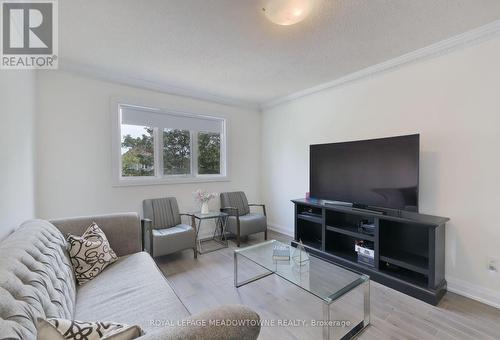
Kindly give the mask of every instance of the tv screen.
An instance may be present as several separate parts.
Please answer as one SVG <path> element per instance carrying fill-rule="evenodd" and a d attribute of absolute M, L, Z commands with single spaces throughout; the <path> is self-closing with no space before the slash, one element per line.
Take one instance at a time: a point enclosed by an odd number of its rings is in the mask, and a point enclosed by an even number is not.
<path fill-rule="evenodd" d="M 378 139 L 314 145 L 310 145 L 310 196 L 317 199 L 332 200 L 370 206 L 412 211 L 418 211 L 419 161 L 419 134 Z"/>

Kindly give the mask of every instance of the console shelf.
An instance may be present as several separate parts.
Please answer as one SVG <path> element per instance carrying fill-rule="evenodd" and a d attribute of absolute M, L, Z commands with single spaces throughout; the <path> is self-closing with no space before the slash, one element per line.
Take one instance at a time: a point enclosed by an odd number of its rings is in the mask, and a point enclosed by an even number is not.
<path fill-rule="evenodd" d="M 345 260 L 356 262 L 357 257 L 356 256 L 354 253 L 346 251 L 340 250 L 330 250 L 329 253 L 334 256 L 341 258 Z M 361 264 L 360 264 L 358 265 L 363 265 Z"/>
<path fill-rule="evenodd" d="M 305 246 L 316 249 L 321 249 L 321 243 L 320 241 L 308 240 L 304 240 L 306 241 L 302 241 Z"/>
<path fill-rule="evenodd" d="M 428 260 L 420 256 L 404 252 L 405 251 L 399 251 L 401 252 L 394 253 L 391 257 L 380 255 L 380 261 L 388 263 L 403 268 L 426 275 L 430 274 L 429 273 L 428 264 Z"/>
<path fill-rule="evenodd" d="M 295 240 L 293 246 L 300 240 L 316 255 L 330 261 L 369 275 L 373 280 L 434 305 L 438 303 L 446 291 L 446 282 L 444 276 L 444 258 L 445 226 L 448 218 L 388 209 L 380 209 L 376 212 L 326 204 L 322 200 L 306 199 L 292 200 L 295 206 Z M 354 246 L 358 240 L 374 246 L 374 267 L 359 262 Z M 359 223 L 375 225 L 374 235 L 362 234 L 358 229 Z"/>
<path fill-rule="evenodd" d="M 303 220 L 308 221 L 315 223 L 322 224 L 322 219 L 323 218 L 314 216 L 302 214 L 298 214 L 297 217 L 298 218 Z"/>
<path fill-rule="evenodd" d="M 357 228 L 351 227 L 338 227 L 326 225 L 326 230 L 346 235 L 354 237 L 361 240 L 374 241 L 374 236 L 369 235 L 360 233 Z"/>

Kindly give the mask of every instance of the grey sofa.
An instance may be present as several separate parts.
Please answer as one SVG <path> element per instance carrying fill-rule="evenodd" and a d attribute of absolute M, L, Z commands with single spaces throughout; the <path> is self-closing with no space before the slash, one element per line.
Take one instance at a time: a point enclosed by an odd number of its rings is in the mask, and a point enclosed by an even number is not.
<path fill-rule="evenodd" d="M 111 321 L 140 325 L 145 332 L 140 340 L 182 339 L 257 339 L 260 329 L 257 314 L 243 306 L 225 306 L 192 317 L 161 273 L 149 254 L 142 252 L 140 220 L 136 213 L 66 219 L 53 221 L 35 220 L 26 222 L 0 243 L 0 339 L 36 339 L 36 328 L 35 323 L 37 318 L 62 318 L 86 321 Z M 119 257 L 118 261 L 107 268 L 93 280 L 81 286 L 77 286 L 66 247 L 65 234 L 70 233 L 80 235 L 94 220 L 106 234 L 111 246 Z M 208 323 L 183 322 L 185 326 L 171 326 L 184 318 L 199 320 L 210 320 L 225 319 L 248 320 L 241 326 L 217 327 Z"/>
<path fill-rule="evenodd" d="M 240 248 L 241 238 L 255 233 L 264 232 L 264 237 L 267 241 L 267 224 L 266 209 L 264 204 L 249 204 L 246 196 L 244 192 L 225 192 L 220 194 L 221 206 L 221 211 L 229 214 L 226 230 L 235 235 L 236 235 L 237 245 Z M 262 208 L 262 214 L 254 213 L 250 211 L 250 206 L 258 206 Z"/>
<path fill-rule="evenodd" d="M 181 216 L 190 216 L 189 214 L 180 214 L 177 201 L 175 197 L 166 197 L 168 198 L 148 199 L 143 201 L 144 225 L 144 237 L 145 249 L 154 257 L 166 255 L 187 249 L 193 249 L 195 258 L 197 258 L 196 237 L 194 222 L 191 220 L 192 225 L 182 223 Z"/>

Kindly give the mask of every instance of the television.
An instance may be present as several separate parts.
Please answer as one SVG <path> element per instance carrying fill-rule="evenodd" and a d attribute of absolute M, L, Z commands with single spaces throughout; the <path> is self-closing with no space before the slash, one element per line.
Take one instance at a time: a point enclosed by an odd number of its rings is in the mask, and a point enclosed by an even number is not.
<path fill-rule="evenodd" d="M 356 206 L 363 207 L 376 207 L 412 211 L 418 212 L 419 168 L 419 134 L 376 139 L 314 145 L 310 145 L 310 198 L 351 203 Z"/>

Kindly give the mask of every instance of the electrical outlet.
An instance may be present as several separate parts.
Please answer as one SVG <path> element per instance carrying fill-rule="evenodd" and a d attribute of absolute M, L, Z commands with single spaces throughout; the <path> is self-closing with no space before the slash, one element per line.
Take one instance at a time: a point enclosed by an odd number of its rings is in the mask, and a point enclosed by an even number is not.
<path fill-rule="evenodd" d="M 488 261 L 488 270 L 491 272 L 498 272 L 498 268 L 497 266 L 498 262 L 497 259 L 493 258 L 489 258 Z"/>

